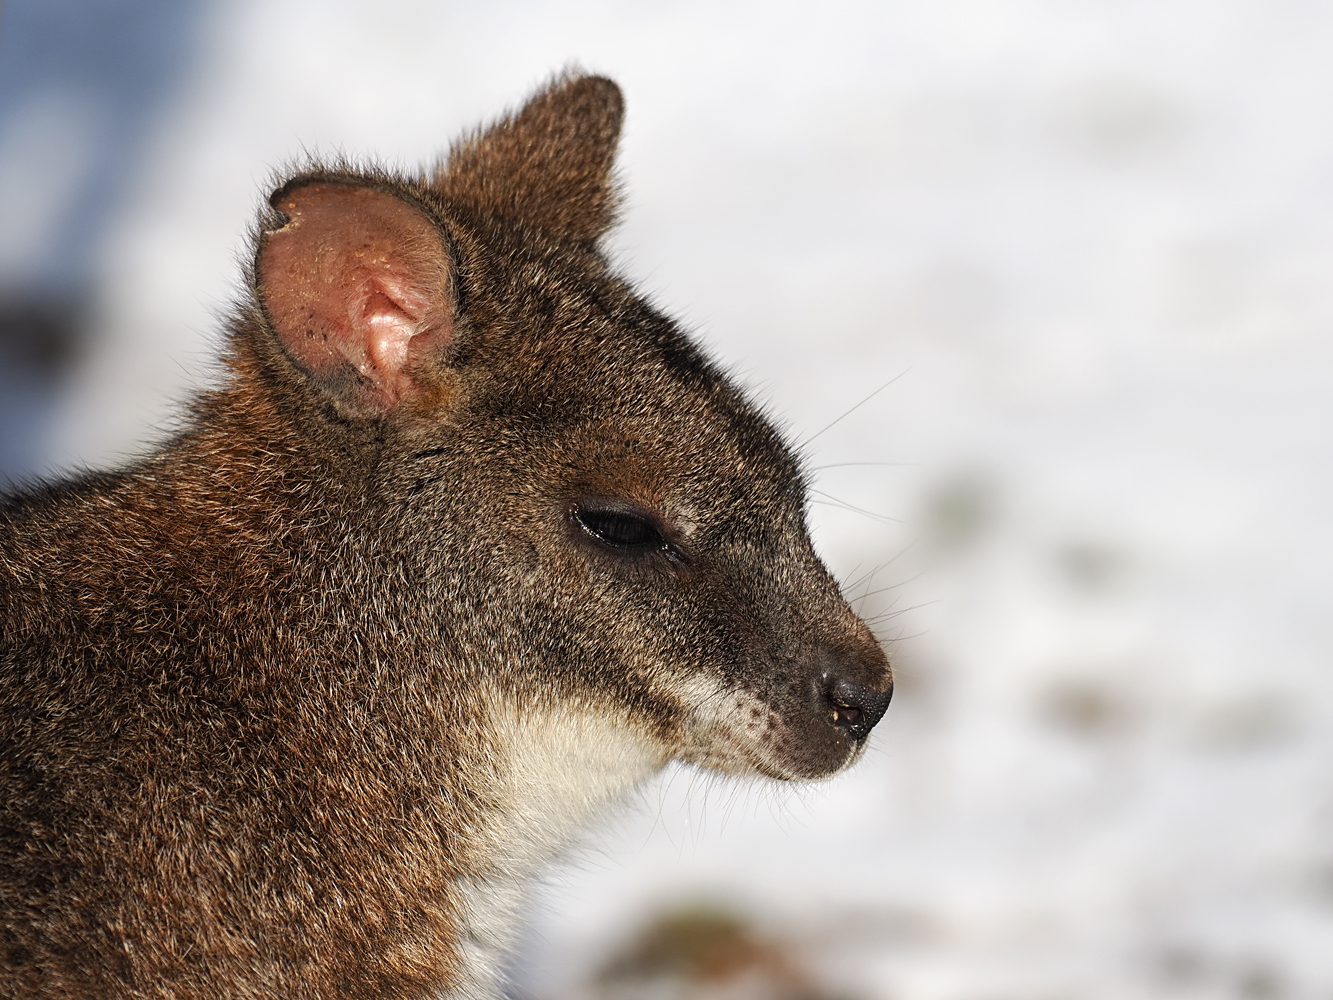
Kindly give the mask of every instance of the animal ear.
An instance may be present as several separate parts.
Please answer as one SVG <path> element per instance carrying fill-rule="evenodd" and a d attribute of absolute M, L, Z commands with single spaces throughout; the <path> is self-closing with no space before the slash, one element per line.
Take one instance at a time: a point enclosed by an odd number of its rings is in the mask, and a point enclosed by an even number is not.
<path fill-rule="evenodd" d="M 285 354 L 349 416 L 380 417 L 422 392 L 433 361 L 439 360 L 452 339 L 454 324 L 449 257 L 441 230 L 420 208 L 395 195 L 371 187 L 310 180 L 282 188 L 269 199 L 284 224 L 262 232 L 256 265 L 257 287 L 267 318 Z"/>
<path fill-rule="evenodd" d="M 453 146 L 443 173 L 433 183 L 450 201 L 482 213 L 528 224 L 562 240 L 594 242 L 614 224 L 619 197 L 611 174 L 623 116 L 623 98 L 616 83 L 597 76 L 564 76 L 537 94 L 518 112 Z"/>

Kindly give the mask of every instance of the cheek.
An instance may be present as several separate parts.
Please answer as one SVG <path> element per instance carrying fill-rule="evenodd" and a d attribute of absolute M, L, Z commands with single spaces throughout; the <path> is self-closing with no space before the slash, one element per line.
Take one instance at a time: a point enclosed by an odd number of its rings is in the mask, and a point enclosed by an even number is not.
<path fill-rule="evenodd" d="M 516 536 L 506 543 L 506 551 L 508 570 L 511 578 L 524 586 L 532 586 L 537 580 L 540 563 L 540 558 L 535 546 L 528 540 Z"/>

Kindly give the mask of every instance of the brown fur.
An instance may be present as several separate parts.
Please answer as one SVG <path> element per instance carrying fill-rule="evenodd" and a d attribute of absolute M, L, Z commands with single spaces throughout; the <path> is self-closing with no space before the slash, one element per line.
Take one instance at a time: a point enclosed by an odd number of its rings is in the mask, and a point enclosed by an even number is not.
<path fill-rule="evenodd" d="M 689 340 L 610 271 L 596 244 L 613 221 L 617 196 L 610 174 L 622 112 L 619 89 L 599 77 L 562 77 L 509 118 L 457 144 L 444 171 L 420 178 L 315 166 L 284 184 L 260 224 L 250 296 L 231 323 L 224 384 L 194 401 L 188 429 L 155 454 L 122 470 L 31 488 L 0 505 L 0 997 L 279 998 L 492 996 L 513 895 L 567 832 L 634 781 L 672 758 L 783 779 L 820 777 L 854 760 L 888 699 L 889 664 L 812 551 L 804 524 L 804 481 L 781 437 Z"/>

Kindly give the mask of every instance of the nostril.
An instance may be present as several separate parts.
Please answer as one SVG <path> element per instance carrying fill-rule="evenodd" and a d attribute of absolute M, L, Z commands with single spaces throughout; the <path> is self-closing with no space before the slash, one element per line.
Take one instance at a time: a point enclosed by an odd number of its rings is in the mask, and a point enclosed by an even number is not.
<path fill-rule="evenodd" d="M 851 706 L 839 705 L 834 702 L 833 711 L 833 715 L 835 724 L 849 725 L 855 725 L 859 723 L 863 716 L 862 710 Z"/>
<path fill-rule="evenodd" d="M 830 720 L 835 727 L 841 730 L 854 740 L 863 739 L 880 720 L 886 711 L 892 697 L 892 687 L 882 691 L 840 679 L 830 679 L 825 691 L 825 697 L 830 710 Z"/>

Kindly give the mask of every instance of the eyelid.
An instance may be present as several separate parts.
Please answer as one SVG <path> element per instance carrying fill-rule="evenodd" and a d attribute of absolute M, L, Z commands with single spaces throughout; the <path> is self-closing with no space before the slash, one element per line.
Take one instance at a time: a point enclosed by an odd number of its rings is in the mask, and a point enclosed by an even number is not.
<path fill-rule="evenodd" d="M 574 516 L 585 529 L 595 536 L 610 544 L 630 547 L 663 543 L 665 539 L 655 519 L 636 510 L 623 508 L 618 505 L 599 506 L 585 505 L 575 505 Z M 600 524 L 610 527 L 617 526 L 615 522 L 631 526 L 640 530 L 647 537 L 641 542 L 620 543 L 608 538 L 604 532 L 598 529 Z"/>
<path fill-rule="evenodd" d="M 655 512 L 631 502 L 613 498 L 589 497 L 574 502 L 569 507 L 568 516 L 583 534 L 605 548 L 628 556 L 661 554 L 677 565 L 687 565 L 690 561 L 687 553 L 682 550 L 675 537 L 677 533 L 671 530 Z M 658 540 L 642 545 L 621 545 L 604 538 L 586 522 L 584 515 L 605 515 L 623 517 L 641 521 L 656 534 Z"/>

